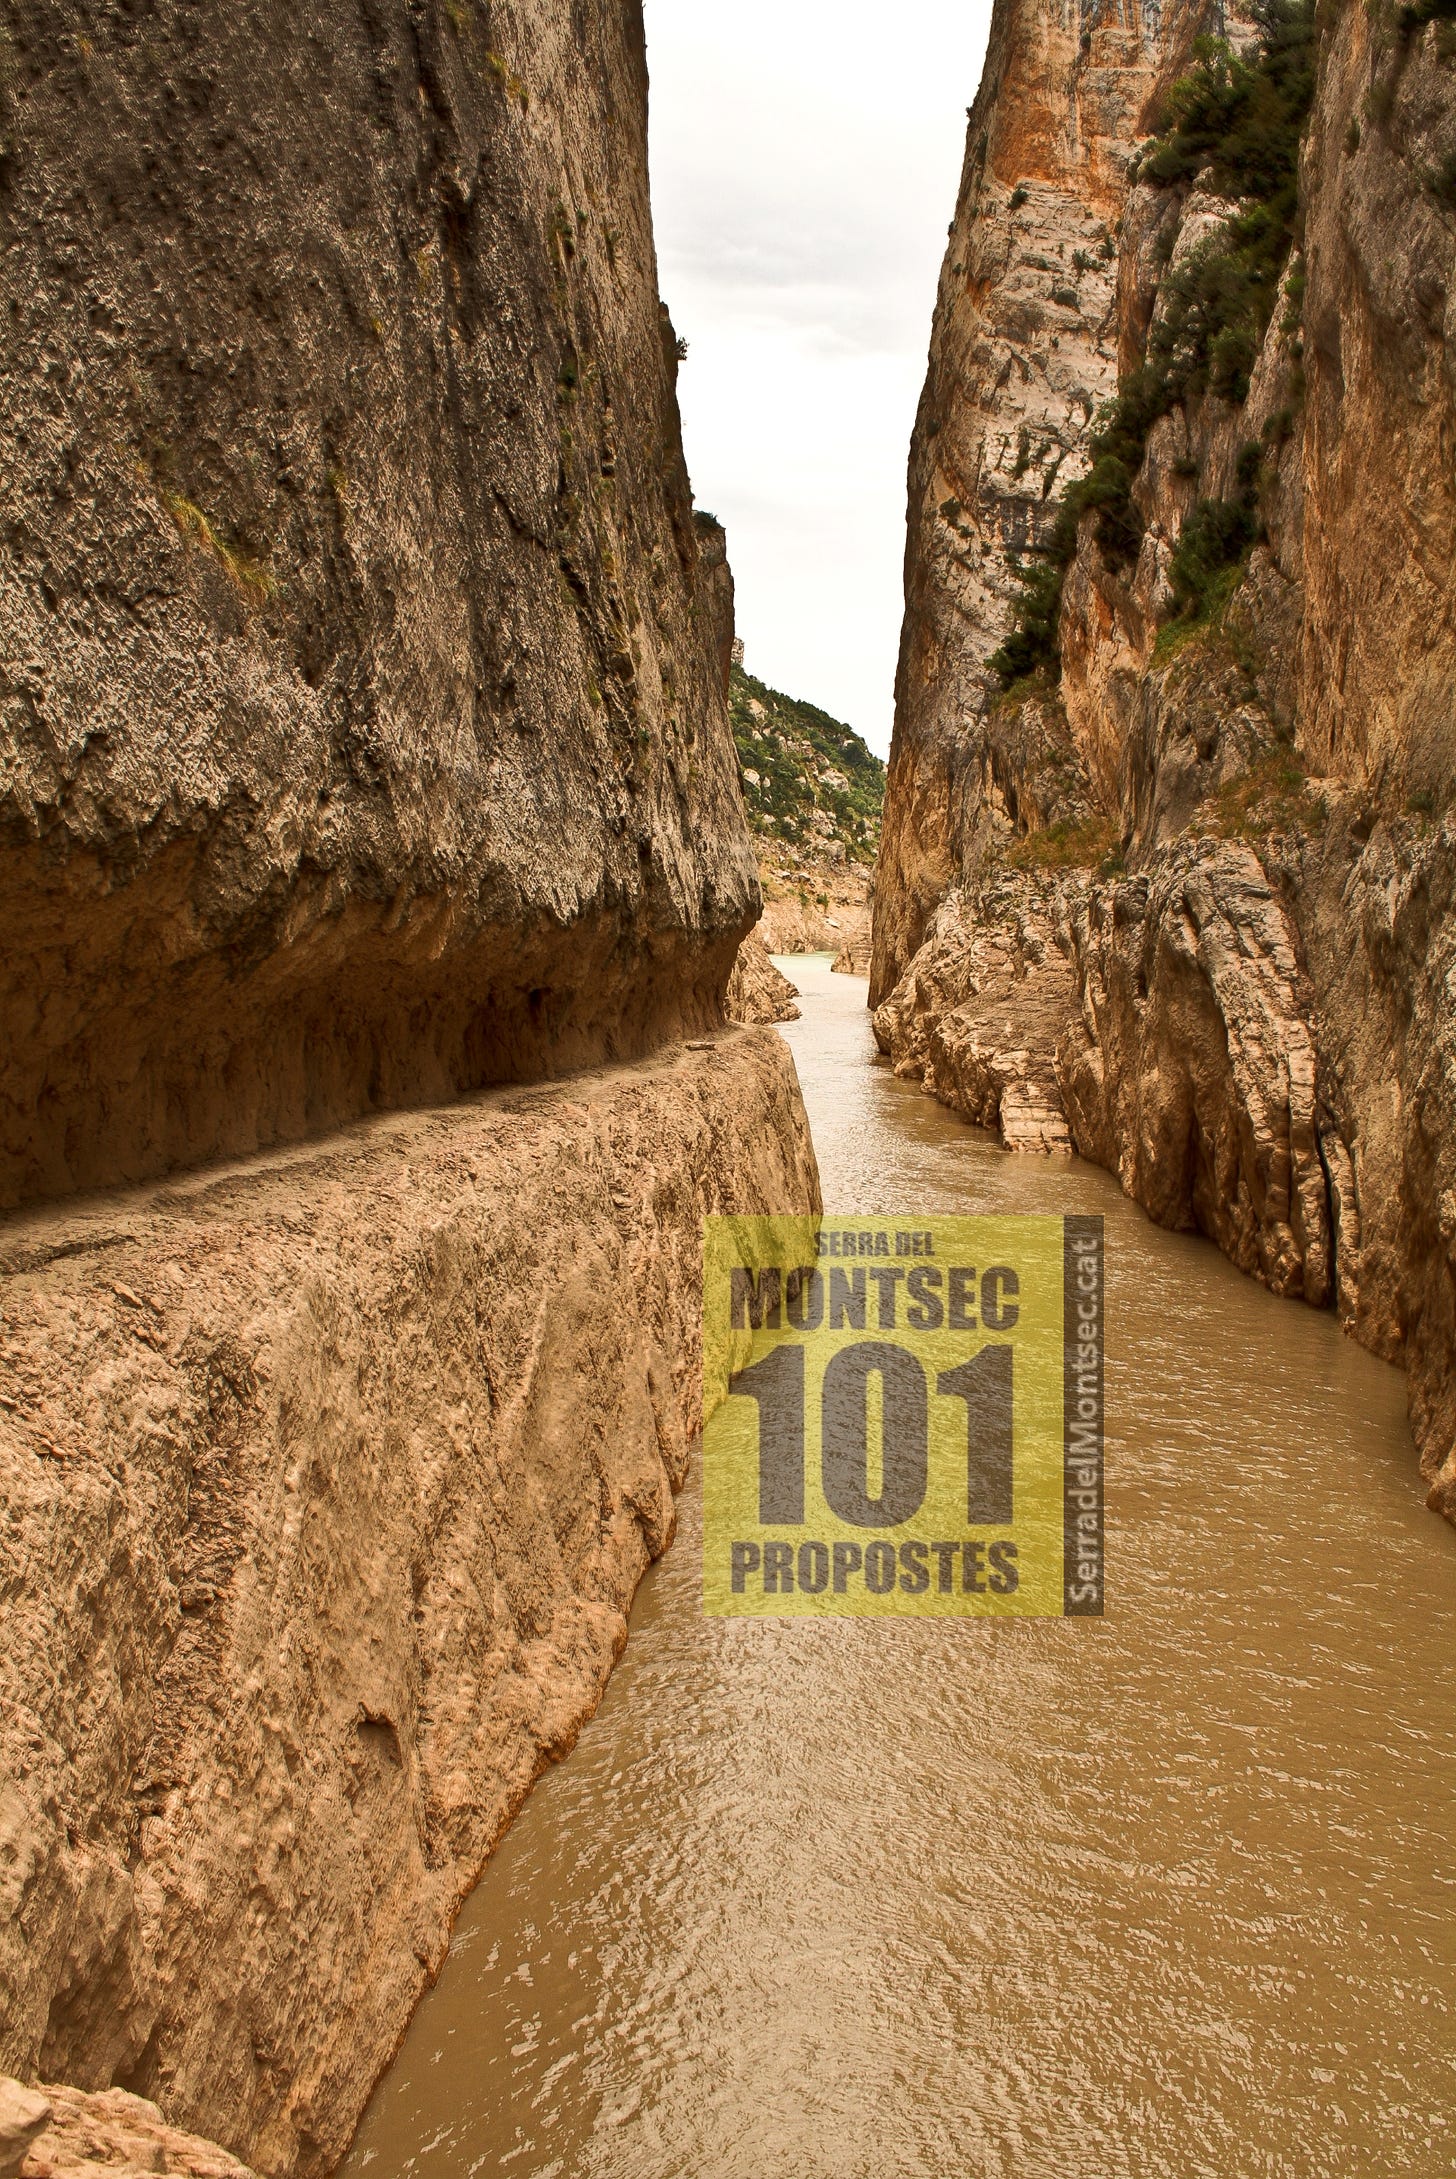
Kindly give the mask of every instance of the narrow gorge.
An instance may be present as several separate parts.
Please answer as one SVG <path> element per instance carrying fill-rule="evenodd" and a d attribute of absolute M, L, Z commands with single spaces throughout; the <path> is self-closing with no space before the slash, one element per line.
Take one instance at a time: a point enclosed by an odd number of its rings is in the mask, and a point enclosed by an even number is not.
<path fill-rule="evenodd" d="M 818 1177 L 790 1059 L 774 1034 L 725 1022 L 724 986 L 760 903 L 726 707 L 733 597 L 721 529 L 693 512 L 674 391 L 679 342 L 659 297 L 647 189 L 643 26 L 635 5 L 93 6 L 13 0 L 0 45 L 4 524 L 0 596 L 0 1535 L 0 2073 L 60 2084 L 46 2132 L 17 2090 L 0 2109 L 0 2169 L 233 2169 L 174 2129 L 207 2135 L 270 2175 L 330 2169 L 445 1950 L 455 1911 L 539 1770 L 571 1744 L 621 1649 L 637 1579 L 668 1540 L 699 1414 L 701 1216 L 816 1207 Z"/>
<path fill-rule="evenodd" d="M 1430 1506 L 1456 1519 L 1456 1072 L 1453 713 L 1456 696 L 1456 323 L 1456 50 L 1445 0 L 1363 6 L 1272 0 L 1250 15 L 1201 1 L 1131 12 L 998 0 L 938 297 L 929 371 L 912 445 L 906 615 L 876 901 L 872 990 L 877 1038 L 897 1069 L 1018 1150 L 1075 1150 L 1108 1167 L 1159 1224 L 1202 1232 L 1275 1293 L 1334 1308 L 1353 1336 L 1406 1370 Z"/>
<path fill-rule="evenodd" d="M 669 28 L 732 37 L 749 72 L 686 113 L 707 194 L 674 202 L 651 135 L 663 259 L 706 389 L 739 404 L 740 440 L 808 497 L 812 428 L 853 487 L 776 537 L 841 542 L 870 501 L 872 418 L 848 449 L 828 382 L 846 296 L 857 385 L 879 387 L 908 195 L 856 230 L 852 104 L 776 127 L 776 73 L 847 50 L 901 149 L 867 15 L 600 0 L 0 0 L 0 2179 L 961 2179 L 962 2174 L 1438 2179 L 1456 2151 L 1452 1640 L 1456 1412 L 1456 0 L 994 0 L 914 426 L 893 752 L 841 664 L 856 599 L 801 566 L 775 599 L 751 476 L 695 505 L 677 395 L 689 344 L 662 297 L 647 140 Z M 816 416 L 752 414 L 748 344 L 710 362 L 696 315 L 717 292 L 745 319 L 790 289 L 811 314 Z M 903 33 L 954 96 L 915 332 L 917 374 L 967 96 L 924 16 Z M 724 214 L 741 167 L 759 204 L 759 258 Z M 826 140 L 843 162 L 821 232 L 807 177 Z M 816 601 L 818 650 L 774 651 Z"/>

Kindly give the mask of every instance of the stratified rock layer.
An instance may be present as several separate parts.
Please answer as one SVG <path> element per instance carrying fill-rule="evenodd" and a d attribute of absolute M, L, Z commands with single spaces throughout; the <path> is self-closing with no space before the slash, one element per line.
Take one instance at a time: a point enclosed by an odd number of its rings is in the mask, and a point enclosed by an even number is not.
<path fill-rule="evenodd" d="M 875 915 L 875 1029 L 899 1070 L 1011 1141 L 1025 1100 L 1046 1107 L 1048 1077 L 1075 1148 L 1105 1164 L 1160 1222 L 1203 1231 L 1276 1292 L 1336 1306 L 1351 1332 L 1410 1371 L 1412 1418 L 1433 1506 L 1456 1519 L 1456 914 L 1449 874 L 1456 847 L 1456 511 L 1447 448 L 1456 416 L 1455 113 L 1448 26 L 1407 10 L 1349 8 L 1315 18 L 1316 86 L 1303 152 L 1296 247 L 1243 398 L 1187 397 L 1153 423 L 1131 494 L 1142 537 L 1126 565 L 1111 566 L 1085 513 L 1061 598 L 1059 685 L 1001 690 L 988 662 L 1009 629 L 1012 553 L 1046 535 L 1057 487 L 1083 465 L 1088 408 L 1139 362 L 1180 270 L 1221 240 L 1236 206 L 1212 192 L 1212 169 L 1177 189 L 1128 180 L 1128 160 L 1195 28 L 1251 30 L 1210 7 L 1150 16 L 1123 40 L 1119 98 L 1096 73 L 1101 15 L 1087 10 L 1077 48 L 1048 0 L 1000 0 L 947 261 L 912 461 L 906 621 Z M 1236 570 L 1233 598 L 1174 629 L 1173 559 L 1190 514 L 1207 501 L 1254 506 L 1260 537 Z M 1029 304 L 1030 269 L 1073 261 L 1082 238 L 1082 280 Z M 1113 246 L 1086 244 L 1101 219 Z"/>
<path fill-rule="evenodd" d="M 817 1208 L 817 1177 L 791 1058 L 773 1031 L 730 1030 L 655 1062 L 364 1124 L 328 1142 L 10 1223 L 0 1238 L 1 1527 L 0 1780 L 0 2062 L 21 2076 L 136 2089 L 272 2175 L 330 2166 L 444 1952 L 454 1912 L 540 1768 L 569 1748 L 621 1649 L 636 1581 L 668 1540 L 700 1410 L 701 1216 Z"/>
<path fill-rule="evenodd" d="M 717 534 L 694 529 L 675 401 L 676 339 L 659 302 L 646 184 L 646 62 L 635 0 L 577 6 L 270 0 L 246 7 L 91 8 L 73 0 L 17 0 L 6 10 L 0 232 L 8 304 L 0 355 L 0 1208 L 316 1133 L 357 1115 L 622 1054 L 715 1019 L 738 940 L 758 904 L 723 700 L 732 600 Z"/>

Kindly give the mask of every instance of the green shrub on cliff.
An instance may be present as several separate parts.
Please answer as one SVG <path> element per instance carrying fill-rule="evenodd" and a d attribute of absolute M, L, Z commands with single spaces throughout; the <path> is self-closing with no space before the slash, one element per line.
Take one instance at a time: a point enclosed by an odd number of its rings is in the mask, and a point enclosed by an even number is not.
<path fill-rule="evenodd" d="M 1169 567 L 1169 578 L 1179 619 L 1199 619 L 1232 588 L 1247 553 L 1258 535 L 1258 520 L 1250 503 L 1204 498 L 1184 524 Z"/>
<path fill-rule="evenodd" d="M 837 838 L 852 861 L 873 861 L 878 843 L 886 768 L 854 730 L 814 706 L 776 691 L 735 663 L 730 672 L 729 707 L 750 827 L 757 833 L 809 846 Z M 833 830 L 826 836 L 821 826 L 826 818 Z"/>
<path fill-rule="evenodd" d="M 1413 0 L 1413 4 L 1404 5 L 1399 12 L 1399 25 L 1403 36 L 1411 37 L 1433 21 L 1450 21 L 1456 18 L 1456 0 Z"/>
<path fill-rule="evenodd" d="M 1210 393 L 1242 404 L 1296 237 L 1299 149 L 1313 97 L 1315 30 L 1314 0 L 1260 0 L 1258 48 L 1247 60 L 1222 40 L 1200 39 L 1193 68 L 1168 93 L 1162 132 L 1141 155 L 1138 177 L 1162 187 L 1187 189 L 1200 178 L 1237 205 L 1226 223 L 1168 275 L 1144 362 L 1124 377 L 1090 437 L 1088 474 L 1064 490 L 1050 529 L 1033 555 L 1012 562 L 1019 586 L 1011 634 L 988 662 L 1006 687 L 1029 674 L 1059 675 L 1058 627 L 1063 584 L 1086 513 L 1096 510 L 1095 536 L 1105 559 L 1116 568 L 1135 562 L 1143 533 L 1132 492 L 1153 424 L 1179 404 Z"/>
<path fill-rule="evenodd" d="M 1203 37 L 1195 46 L 1195 68 L 1176 82 L 1166 97 L 1163 135 L 1145 150 L 1139 163 L 1139 178 L 1164 185 L 1188 183 L 1208 173 L 1214 190 L 1233 199 L 1253 199 L 1287 224 L 1295 211 L 1299 148 L 1314 89 L 1314 10 L 1293 0 L 1265 0 L 1254 10 L 1259 34 L 1255 56 L 1247 61 L 1222 40 Z"/>

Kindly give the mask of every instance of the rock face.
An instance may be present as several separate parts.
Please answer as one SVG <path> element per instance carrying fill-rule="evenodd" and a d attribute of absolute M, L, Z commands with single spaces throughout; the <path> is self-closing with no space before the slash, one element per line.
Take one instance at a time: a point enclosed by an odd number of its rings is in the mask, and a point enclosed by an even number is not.
<path fill-rule="evenodd" d="M 1250 846 L 1232 842 L 1172 853 L 1150 877 L 1089 889 L 1074 918 L 1069 965 L 1079 1006 L 1059 1042 L 1057 1069 L 1076 1142 L 1085 1153 L 1118 1172 L 1124 1186 L 1161 1225 L 1209 1233 L 1233 1260 L 1275 1290 L 1322 1306 L 1332 1295 L 1332 1221 L 1316 1111 L 1316 1056 L 1308 1021 L 1309 997 L 1289 919 Z"/>
<path fill-rule="evenodd" d="M 927 1091 L 977 1125 L 997 1129 L 1009 1150 L 1070 1152 L 1072 1145 L 1057 1079 L 1055 1047 L 1075 1001 L 1072 977 L 1054 926 L 1061 904 L 1054 891 L 1004 881 L 980 899 L 971 913 L 963 895 L 953 892 L 938 910 L 908 972 L 874 1016 L 880 1048 L 892 1055 L 897 1075 L 921 1080 Z"/>
<path fill-rule="evenodd" d="M 668 1540 L 700 1410 L 701 1216 L 818 1206 L 817 1178 L 790 1057 L 773 1031 L 727 1030 L 700 1048 L 600 1074 L 365 1123 L 326 1142 L 13 1222 L 0 1234 L 0 1476 L 6 1636 L 0 1661 L 0 2051 L 16 2074 L 137 2090 L 272 2174 L 334 2162 L 445 1948 L 454 1912 L 540 1768 L 570 1747 L 621 1649 L 636 1580 Z"/>
<path fill-rule="evenodd" d="M 1217 350 L 1117 448 L 1134 471 L 1081 501 L 1053 622 L 1054 668 L 1006 689 L 990 662 L 1012 627 L 1018 554 L 1051 542 L 1064 485 L 1108 451 L 1106 395 L 1135 408 L 1157 355 L 1188 355 L 1187 301 L 1205 265 L 1242 246 L 1216 146 L 1170 181 L 1167 162 L 1131 171 L 1140 140 L 1169 127 L 1168 86 L 1205 28 L 1258 57 L 1252 25 L 1196 6 L 1117 30 L 1115 74 L 1094 13 L 1077 45 L 1046 0 L 1002 0 L 972 124 L 912 457 L 906 620 L 875 914 L 875 1029 L 899 1070 L 1011 1140 L 1020 1094 L 1059 1107 L 1074 1147 L 1108 1166 L 1162 1223 L 1201 1230 L 1277 1292 L 1336 1307 L 1351 1332 L 1410 1371 L 1412 1417 L 1433 1506 L 1456 1519 L 1456 1018 L 1446 981 L 1456 943 L 1449 869 L 1456 846 L 1456 503 L 1444 445 L 1456 419 L 1456 297 L 1452 290 L 1456 116 L 1448 27 L 1421 10 L 1340 12 L 1313 20 L 1314 87 L 1303 134 L 1294 247 L 1241 370 Z M 1033 293 L 1032 271 L 1078 261 L 1077 308 Z M 1098 507 L 1121 491 L 1124 529 L 1113 551 Z"/>
<path fill-rule="evenodd" d="M 253 2179 L 247 2168 L 212 2143 L 168 2126 L 155 2104 L 115 2088 L 91 2095 L 66 2087 L 48 2087 L 40 2093 L 23 2089 L 19 2083 L 0 2078 L 0 2174 L 28 2179 L 124 2179 L 142 2179 L 142 2175 L 168 2174 L 170 2179 Z M 20 2158 L 12 2164 L 5 2161 L 6 2112 L 24 2099 L 44 2112 Z"/>
<path fill-rule="evenodd" d="M 45 2096 L 7 2077 L 0 2076 L 0 2179 L 11 2179 L 22 2167 L 34 2142 L 50 2123 L 54 2115 L 54 2106 Z"/>
<path fill-rule="evenodd" d="M 473 0 L 198 9 L 162 0 L 140 19 L 63 0 L 15 0 L 7 11 L 0 215 L 9 308 L 0 349 L 0 657 L 0 1208 L 318 1132 L 358 1115 L 626 1053 L 712 1020 L 757 895 L 723 702 L 728 649 L 721 539 L 695 531 L 674 399 L 675 337 L 659 302 L 647 195 L 645 57 L 636 0 L 488 9 Z"/>
<path fill-rule="evenodd" d="M 756 929 L 743 940 L 729 982 L 725 1004 L 730 1019 L 747 1024 L 760 1024 L 798 1019 L 801 1012 L 796 1003 L 799 991 L 772 961 L 759 933 Z"/>
<path fill-rule="evenodd" d="M 538 1771 L 570 1745 L 621 1648 L 636 1580 L 668 1539 L 699 1411 L 702 1215 L 812 1208 L 819 1188 L 791 1061 L 776 1036 L 724 1027 L 724 987 L 760 901 L 726 709 L 733 596 L 721 529 L 693 515 L 673 392 L 679 344 L 658 297 L 646 179 L 646 68 L 637 0 L 385 0 L 131 9 L 12 0 L 0 52 L 0 475 L 0 1599 L 0 2064 L 26 2081 L 66 2079 L 33 2143 L 25 2104 L 0 2107 L 0 2153 L 27 2173 L 241 2171 L 168 2127 L 194 2125 L 273 2176 L 331 2165 L 442 1955 L 457 1906 Z"/>
<path fill-rule="evenodd" d="M 945 892 L 972 869 L 981 837 L 989 753 L 982 719 L 997 684 L 985 663 L 1004 631 L 1014 587 L 1009 557 L 1034 545 L 1047 525 L 1051 494 L 1085 467 L 1086 440 L 1097 408 L 1116 388 L 1118 355 L 1116 226 L 1126 200 L 1129 157 L 1154 97 L 1214 11 L 1195 0 L 1145 10 L 1061 9 L 1044 0 L 996 0 L 983 80 L 969 118 L 965 164 L 938 293 L 929 367 L 911 447 L 905 618 L 875 906 L 871 1004 L 878 1004 L 902 974 Z"/>

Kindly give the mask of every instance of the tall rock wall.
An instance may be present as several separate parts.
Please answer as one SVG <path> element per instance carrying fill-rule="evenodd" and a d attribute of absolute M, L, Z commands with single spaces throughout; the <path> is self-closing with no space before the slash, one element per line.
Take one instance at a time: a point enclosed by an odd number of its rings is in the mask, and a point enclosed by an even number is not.
<path fill-rule="evenodd" d="M 712 1019 L 757 891 L 724 715 L 721 538 L 705 583 L 680 445 L 674 334 L 658 298 L 646 178 L 646 70 L 637 0 L 428 0 L 209 7 L 5 0 L 0 110 L 0 476 L 0 1208 L 313 1133 L 357 1115 L 627 1052 Z"/>
<path fill-rule="evenodd" d="M 1410 1370 L 1412 1417 L 1434 1506 L 1456 1517 L 1456 1019 L 1447 982 L 1456 948 L 1449 869 L 1456 844 L 1456 509 L 1451 480 L 1456 228 L 1456 45 L 1438 8 L 1322 7 L 1312 18 L 1313 95 L 1304 123 L 1289 253 L 1247 369 L 1220 373 L 1218 351 L 1143 423 L 1114 551 L 1095 499 L 1083 504 L 1061 584 L 1053 665 L 1008 688 L 990 662 L 1014 623 L 1016 552 L 1051 539 L 1061 483 L 1028 516 L 1003 481 L 959 494 L 960 548 L 948 545 L 944 444 L 968 479 L 1017 470 L 1027 396 L 1067 355 L 1049 316 L 1032 328 L 1038 358 L 1022 368 L 999 335 L 1026 275 L 1000 237 L 1036 205 L 1036 189 L 977 148 L 1019 138 L 1026 96 L 1008 52 L 1062 50 L 1064 15 L 1041 0 L 1007 0 L 978 102 L 912 458 L 906 625 L 876 918 L 876 1032 L 902 1071 L 1023 1148 L 1068 1138 L 1165 1224 L 1202 1230 L 1275 1291 L 1336 1308 L 1352 1333 Z M 1215 163 L 1132 165 L 1160 128 L 1194 28 L 1221 30 L 1253 61 L 1261 27 L 1207 11 L 1145 22 L 1147 97 L 1110 115 L 1105 156 L 1061 166 L 1059 232 L 1107 220 L 1116 260 L 1090 266 L 1078 368 L 1090 394 L 1140 398 L 1150 357 L 1186 358 L 1202 266 L 1224 262 L 1247 207 Z M 1081 110 L 1097 11 L 1059 77 L 1064 111 Z M 1069 461 L 1105 453 L 1106 411 Z M 1027 1140 L 1023 1111 L 1049 1099 L 1058 1111 Z M 996 252 L 990 285 L 963 275 Z"/>
<path fill-rule="evenodd" d="M 195 2127 L 270 2176 L 330 2167 L 445 1949 L 453 1913 L 540 1767 L 569 1746 L 621 1648 L 636 1580 L 668 1540 L 700 1408 L 702 1215 L 815 1209 L 819 1182 L 790 1057 L 773 1034 L 724 1029 L 724 987 L 759 900 L 725 705 L 733 594 L 721 530 L 693 516 L 673 390 L 679 347 L 657 291 L 646 182 L 646 71 L 638 0 L 251 0 L 246 7 L 0 0 L 0 1610 L 0 2072 L 67 2084 L 25 2169 L 237 2169 L 172 2131 Z"/>
<path fill-rule="evenodd" d="M 0 1488 L 8 1514 L 0 1533 L 0 2067 L 26 2078 L 137 2092 L 270 2175 L 330 2168 L 443 1955 L 456 1909 L 539 1770 L 570 1747 L 621 1649 L 636 1581 L 669 1540 L 701 1408 L 701 1217 L 818 1207 L 816 1172 L 791 1058 L 774 1030 L 734 1030 L 637 1065 L 366 1123 L 323 1142 L 14 1221 L 0 1232 Z"/>
<path fill-rule="evenodd" d="M 924 936 L 927 919 L 976 853 L 986 813 L 1016 791 L 985 724 L 996 681 L 985 663 L 1004 632 L 1014 588 L 1011 560 L 1036 544 L 1052 518 L 1054 492 L 1086 467 L 1086 441 L 1096 410 L 1116 390 L 1119 336 L 1117 227 L 1127 195 L 1129 157 L 1157 93 L 1202 28 L 1223 18 L 1209 0 L 1117 6 L 997 0 L 981 86 L 969 115 L 965 162 L 938 293 L 929 364 L 910 452 L 905 618 L 897 681 L 896 717 L 876 885 L 871 1000 L 877 1004 L 895 984 Z"/>

